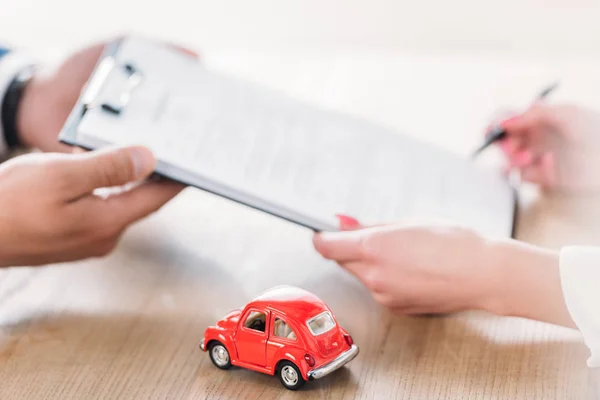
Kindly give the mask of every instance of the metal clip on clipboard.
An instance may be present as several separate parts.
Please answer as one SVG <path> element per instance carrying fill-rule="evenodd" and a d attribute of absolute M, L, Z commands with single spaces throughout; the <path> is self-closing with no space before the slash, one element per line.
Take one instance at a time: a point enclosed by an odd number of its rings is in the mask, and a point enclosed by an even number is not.
<path fill-rule="evenodd" d="M 77 142 L 78 128 L 86 113 L 91 109 L 98 108 L 111 115 L 118 116 L 123 112 L 131 100 L 132 94 L 137 87 L 143 82 L 144 76 L 134 64 L 129 62 L 120 62 L 117 57 L 122 40 L 117 40 L 107 45 L 96 66 L 78 101 L 74 107 L 59 135 L 59 140 L 64 143 L 85 148 L 89 150 L 92 149 Z M 109 84 L 111 90 L 106 90 Z"/>
<path fill-rule="evenodd" d="M 130 101 L 132 93 L 143 81 L 143 76 L 139 70 L 130 63 L 118 64 L 114 57 L 106 57 L 100 62 L 92 79 L 89 83 L 82 101 L 84 108 L 84 112 L 99 105 L 105 111 L 117 115 L 121 114 Z M 108 81 L 114 74 L 121 74 L 125 79 L 124 87 L 114 94 L 115 98 L 110 98 L 100 101 L 98 97 Z"/>

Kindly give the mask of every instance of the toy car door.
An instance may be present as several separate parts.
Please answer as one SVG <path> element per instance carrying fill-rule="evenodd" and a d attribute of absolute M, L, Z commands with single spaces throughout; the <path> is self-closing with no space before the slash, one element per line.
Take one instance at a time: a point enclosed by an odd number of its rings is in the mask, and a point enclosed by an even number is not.
<path fill-rule="evenodd" d="M 250 308 L 244 313 L 235 338 L 236 347 L 238 352 L 238 356 L 240 361 L 260 366 L 266 366 L 266 345 L 268 337 L 268 327 L 270 320 L 270 312 L 263 310 L 254 308 Z"/>

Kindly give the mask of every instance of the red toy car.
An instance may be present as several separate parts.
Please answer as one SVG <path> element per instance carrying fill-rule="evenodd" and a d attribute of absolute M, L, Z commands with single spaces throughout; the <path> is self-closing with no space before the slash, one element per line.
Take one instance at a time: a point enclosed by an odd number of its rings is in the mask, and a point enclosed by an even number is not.
<path fill-rule="evenodd" d="M 299 288 L 288 286 L 280 286 L 268 290 L 249 303 L 243 310 L 233 310 L 214 326 L 207 327 L 199 348 L 208 352 L 212 361 L 219 369 L 227 369 L 234 365 L 273 375 L 277 374 L 281 382 L 287 389 L 295 390 L 303 386 L 306 380 L 318 379 L 334 371 L 348 363 L 358 355 L 359 350 L 348 333 L 339 326 L 329 308 L 315 295 Z"/>

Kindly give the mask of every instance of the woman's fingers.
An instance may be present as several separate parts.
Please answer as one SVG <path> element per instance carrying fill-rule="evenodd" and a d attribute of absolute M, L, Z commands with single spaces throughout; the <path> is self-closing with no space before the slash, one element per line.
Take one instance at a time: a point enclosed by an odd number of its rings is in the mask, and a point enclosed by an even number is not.
<path fill-rule="evenodd" d="M 521 136 L 508 136 L 500 141 L 498 144 L 499 147 L 511 165 L 514 165 L 523 161 L 519 158 L 521 158 L 524 151 L 531 151 L 531 142 L 528 138 Z"/>
<path fill-rule="evenodd" d="M 545 179 L 545 185 L 548 187 L 552 187 L 556 186 L 558 178 L 558 173 L 556 165 L 556 159 L 555 154 L 551 152 L 546 152 L 541 158 L 540 162 L 540 166 L 543 172 Z"/>
<path fill-rule="evenodd" d="M 521 115 L 505 120 L 500 123 L 506 132 L 507 137 L 500 142 L 499 146 L 507 158 L 510 166 L 522 169 L 534 165 L 536 160 L 542 156 L 542 152 L 546 147 L 548 129 L 554 126 L 558 123 L 554 107 L 541 103 L 536 103 Z"/>
<path fill-rule="evenodd" d="M 521 178 L 526 181 L 542 185 L 542 186 L 551 187 L 555 185 L 557 177 L 553 153 L 547 152 L 540 156 L 535 161 L 521 169 Z"/>
<path fill-rule="evenodd" d="M 533 132 L 549 126 L 555 126 L 558 122 L 555 107 L 542 103 L 536 103 L 520 115 L 501 122 L 502 126 L 509 136 L 526 136 Z"/>
<path fill-rule="evenodd" d="M 491 123 L 487 127 L 485 133 L 486 136 L 496 127 L 499 125 L 503 125 L 504 122 L 516 117 L 520 114 L 515 110 L 505 109 L 503 110 L 499 110 L 494 112 L 490 119 Z"/>
<path fill-rule="evenodd" d="M 364 279 L 365 274 L 367 266 L 361 261 L 351 261 L 347 262 L 339 262 L 338 264 L 343 268 L 350 273 L 355 276 L 364 284 L 366 283 Z"/>
<path fill-rule="evenodd" d="M 362 259 L 363 251 L 363 241 L 364 235 L 360 230 L 356 231 L 336 232 L 325 232 L 315 234 L 313 238 L 313 244 L 315 248 L 323 257 L 340 263 L 352 261 L 357 261 Z"/>
<path fill-rule="evenodd" d="M 534 153 L 530 150 L 523 150 L 515 153 L 510 157 L 510 162 L 513 167 L 524 168 L 533 164 L 534 160 Z"/>

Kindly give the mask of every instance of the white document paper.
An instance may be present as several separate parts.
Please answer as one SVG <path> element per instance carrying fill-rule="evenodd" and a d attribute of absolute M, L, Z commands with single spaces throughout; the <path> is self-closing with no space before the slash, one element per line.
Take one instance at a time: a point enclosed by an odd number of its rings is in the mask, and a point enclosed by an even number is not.
<path fill-rule="evenodd" d="M 318 230 L 337 230 L 336 214 L 347 214 L 367 223 L 386 222 L 409 219 L 440 220 L 472 228 L 490 236 L 511 236 L 514 207 L 514 191 L 497 171 L 486 170 L 431 146 L 361 119 L 314 107 L 252 84 L 207 70 L 192 59 L 160 44 L 137 38 L 124 40 L 114 55 L 117 65 L 131 64 L 143 74 L 142 82 L 131 91 L 131 97 L 120 115 L 111 114 L 98 105 L 104 102 L 119 103 L 126 78 L 119 70 L 108 77 L 97 94 L 94 106 L 87 111 L 76 127 L 66 127 L 63 136 L 71 136 L 69 142 L 91 148 L 112 144 L 123 145 L 141 144 L 150 148 L 160 162 L 156 172 Z"/>

